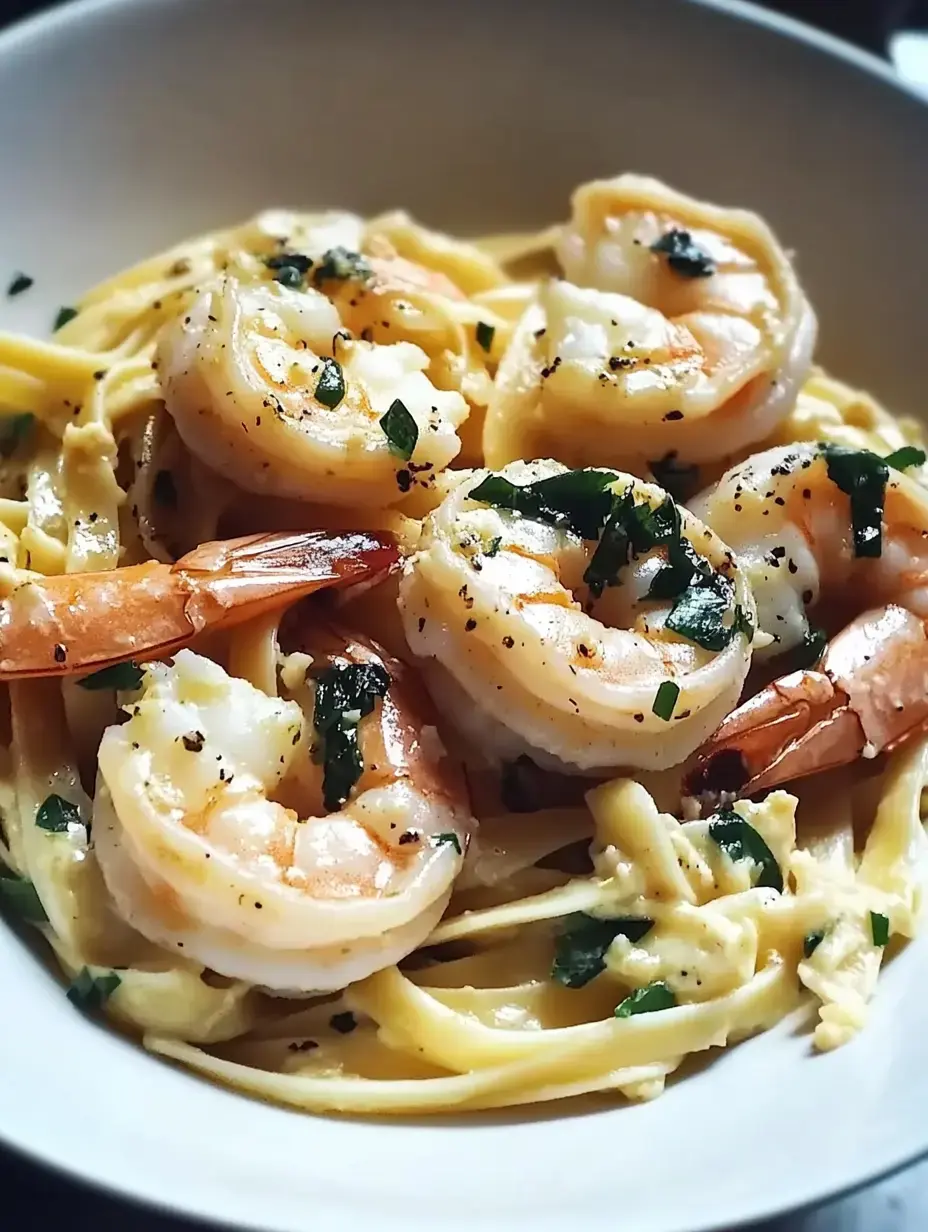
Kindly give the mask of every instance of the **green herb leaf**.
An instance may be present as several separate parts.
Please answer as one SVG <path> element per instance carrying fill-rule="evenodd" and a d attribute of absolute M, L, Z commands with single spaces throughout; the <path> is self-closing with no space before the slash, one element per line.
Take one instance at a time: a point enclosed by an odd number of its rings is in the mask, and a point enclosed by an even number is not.
<path fill-rule="evenodd" d="M 544 789 L 539 769 L 528 755 L 522 754 L 512 761 L 504 762 L 501 769 L 500 786 L 500 797 L 505 810 L 516 813 L 529 813 L 539 811 L 545 806 Z"/>
<path fill-rule="evenodd" d="M 482 322 L 478 322 L 476 328 L 476 340 L 478 344 L 485 352 L 489 353 L 492 347 L 495 334 L 495 327 L 489 324 Z"/>
<path fill-rule="evenodd" d="M 134 691 L 140 688 L 144 675 L 144 670 L 131 660 L 111 665 L 81 679 L 77 682 L 81 687 L 90 691 L 116 690 L 121 691 Z"/>
<path fill-rule="evenodd" d="M 63 306 L 58 310 L 52 330 L 56 332 L 78 315 L 78 310 L 69 306 Z"/>
<path fill-rule="evenodd" d="M 795 650 L 792 657 L 792 664 L 795 670 L 814 667 L 821 659 L 828 643 L 827 636 L 823 629 L 809 626 L 804 634 L 803 641 Z"/>
<path fill-rule="evenodd" d="M 667 264 L 675 273 L 688 278 L 698 278 L 712 276 L 716 271 L 715 263 L 706 253 L 695 244 L 689 232 L 682 229 L 672 228 L 649 247 L 652 253 L 667 255 Z"/>
<path fill-rule="evenodd" d="M 638 1014 L 655 1012 L 672 1008 L 677 1004 L 676 997 L 672 989 L 663 982 L 655 982 L 637 989 L 619 1004 L 614 1011 L 615 1018 L 627 1018 Z"/>
<path fill-rule="evenodd" d="M 680 688 L 675 682 L 667 680 L 661 683 L 656 692 L 651 711 L 658 717 L 665 721 L 670 721 L 680 693 Z"/>
<path fill-rule="evenodd" d="M 606 587 L 617 584 L 621 570 L 628 564 L 631 545 L 628 523 L 632 502 L 630 489 L 614 499 L 611 511 L 604 526 L 596 548 L 583 576 L 583 580 L 588 586 L 593 597 L 599 598 Z"/>
<path fill-rule="evenodd" d="M 57 794 L 50 794 L 37 809 L 35 823 L 37 827 L 51 833 L 63 833 L 68 831 L 70 824 L 82 824 L 78 807 Z"/>
<path fill-rule="evenodd" d="M 557 938 L 554 961 L 551 973 L 552 978 L 566 987 L 574 989 L 584 987 L 605 969 L 605 956 L 614 939 L 622 934 L 634 943 L 643 938 L 653 927 L 653 920 L 643 917 L 600 918 L 581 913 L 568 918 L 565 928 Z"/>
<path fill-rule="evenodd" d="M 296 289 L 303 287 L 306 275 L 313 266 L 313 261 L 305 254 L 285 250 L 265 258 L 264 263 L 269 270 L 273 272 L 274 279 L 283 285 Z"/>
<path fill-rule="evenodd" d="M 27 879 L 11 875 L 0 876 L 0 902 L 4 903 L 23 920 L 30 923 L 48 923 L 48 917 L 32 882 Z"/>
<path fill-rule="evenodd" d="M 755 635 L 755 626 L 751 618 L 740 605 L 736 604 L 732 629 L 735 634 L 740 633 L 744 635 L 748 643 L 752 642 Z"/>
<path fill-rule="evenodd" d="M 890 920 L 884 915 L 871 911 L 870 916 L 871 931 L 873 944 L 878 947 L 885 947 L 888 943 L 890 935 Z"/>
<path fill-rule="evenodd" d="M 78 973 L 67 990 L 67 998 L 78 1008 L 84 1010 L 99 1010 L 120 985 L 122 981 L 115 971 L 94 977 L 85 965 Z"/>
<path fill-rule="evenodd" d="M 783 880 L 781 871 L 775 857 L 760 833 L 731 806 L 726 806 L 716 811 L 710 819 L 708 829 L 709 837 L 734 861 L 749 859 L 760 869 L 756 882 L 757 886 L 783 891 Z"/>
<path fill-rule="evenodd" d="M 351 280 L 368 281 L 373 275 L 373 270 L 366 258 L 357 252 L 339 246 L 326 252 L 313 274 L 313 280 L 317 286 L 328 280 Z"/>
<path fill-rule="evenodd" d="M 827 443 L 821 450 L 826 462 L 829 479 L 842 491 L 850 497 L 851 515 L 855 554 L 858 558 L 878 558 L 882 553 L 882 526 L 885 498 L 885 490 L 889 472 L 886 462 L 875 453 Z"/>
<path fill-rule="evenodd" d="M 440 846 L 447 844 L 453 846 L 458 856 L 462 856 L 463 852 L 458 835 L 453 832 L 445 832 L 433 836 L 436 844 Z"/>
<path fill-rule="evenodd" d="M 648 466 L 654 476 L 656 483 L 667 491 L 675 501 L 686 503 L 698 490 L 700 482 L 698 466 L 678 463 L 676 452 L 670 452 L 661 459 L 649 462 Z"/>
<path fill-rule="evenodd" d="M 733 588 L 730 582 L 719 573 L 711 578 L 689 586 L 677 599 L 666 620 L 666 627 L 705 649 L 712 651 L 721 651 L 730 643 L 736 631 L 733 624 L 726 626 L 723 619 L 731 610 Z"/>
<path fill-rule="evenodd" d="M 406 462 L 411 458 L 418 442 L 419 431 L 417 422 L 400 399 L 395 399 L 379 422 L 387 438 L 390 452 Z"/>
<path fill-rule="evenodd" d="M 34 414 L 27 412 L 16 414 L 6 414 L 0 415 L 0 456 L 7 459 L 13 454 L 20 443 L 24 441 L 31 431 L 35 421 Z"/>
<path fill-rule="evenodd" d="M 502 536 L 496 536 L 489 541 L 486 547 L 481 554 L 486 557 L 491 558 L 498 554 L 502 541 Z"/>
<path fill-rule="evenodd" d="M 597 539 L 610 513 L 612 497 L 609 487 L 618 477 L 614 472 L 590 469 L 570 471 L 524 485 L 516 485 L 499 474 L 490 474 L 468 494 L 471 499 L 517 512 L 525 517 L 569 530 L 585 539 Z"/>
<path fill-rule="evenodd" d="M 902 471 L 908 468 L 923 465 L 927 459 L 925 451 L 914 446 L 904 446 L 888 455 L 883 459 L 887 465 L 897 470 Z"/>
<path fill-rule="evenodd" d="M 391 682 L 390 676 L 382 665 L 374 663 L 335 663 L 319 672 L 315 679 L 316 687 L 313 720 L 319 742 L 317 759 L 323 766 L 323 796 L 326 809 L 333 811 L 343 806 L 364 771 L 358 738 L 358 725 L 361 719 L 372 712 L 377 698 L 385 696 Z"/>
<path fill-rule="evenodd" d="M 12 298 L 20 294 L 30 288 L 34 283 L 34 279 L 26 274 L 20 272 L 15 274 L 7 288 L 7 296 Z"/>
<path fill-rule="evenodd" d="M 340 363 L 333 358 L 326 358 L 323 362 L 323 370 L 318 380 L 314 396 L 318 402 L 330 409 L 334 409 L 345 398 L 345 386 L 343 373 Z"/>
<path fill-rule="evenodd" d="M 810 958 L 824 939 L 825 933 L 825 929 L 819 929 L 806 934 L 803 941 L 803 954 L 806 959 Z"/>

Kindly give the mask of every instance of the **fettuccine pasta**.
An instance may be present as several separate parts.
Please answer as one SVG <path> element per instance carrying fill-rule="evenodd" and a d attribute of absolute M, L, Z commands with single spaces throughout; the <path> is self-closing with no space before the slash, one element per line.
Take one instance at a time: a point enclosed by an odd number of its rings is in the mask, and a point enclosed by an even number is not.
<path fill-rule="evenodd" d="M 790 257 L 756 215 L 703 203 L 636 175 L 578 188 L 569 221 L 540 233 L 461 240 L 429 230 L 406 214 L 266 212 L 240 226 L 191 240 L 109 279 L 61 314 L 49 341 L 0 333 L 0 673 L 4 718 L 0 756 L 0 904 L 53 948 L 76 1009 L 99 1013 L 155 1053 L 244 1092 L 306 1110 L 380 1114 L 473 1111 L 592 1095 L 650 1100 L 690 1055 L 715 1051 L 803 1012 L 815 1050 L 839 1047 L 863 1028 L 887 950 L 917 934 L 928 855 L 920 801 L 928 775 L 928 641 L 922 560 L 928 535 L 928 470 L 920 428 L 813 367 L 816 321 Z"/>

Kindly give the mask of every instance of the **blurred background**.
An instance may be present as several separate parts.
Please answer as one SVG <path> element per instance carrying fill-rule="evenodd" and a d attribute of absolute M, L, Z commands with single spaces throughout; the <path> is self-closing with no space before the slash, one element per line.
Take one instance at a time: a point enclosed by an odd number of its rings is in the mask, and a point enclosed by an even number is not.
<path fill-rule="evenodd" d="M 18 1232 L 40 1232 L 57 1225 L 76 1232 L 92 1229 L 96 1232 L 195 1232 L 198 1226 L 131 1208 L 101 1194 L 80 1189 L 70 1183 L 37 1169 L 0 1149 L 0 1193 L 5 1214 L 0 1216 L 0 1229 L 16 1228 Z M 759 5 L 792 16 L 840 37 L 888 61 L 910 86 L 928 97 L 928 0 L 767 0 Z M 754 1232 L 925 1232 L 928 1227 L 928 1163 L 923 1163 L 860 1193 L 844 1198 L 825 1207 L 755 1227 Z M 31 0 L 0 0 L 0 27 L 52 5 Z M 477 5 L 488 0 L 472 0 Z"/>

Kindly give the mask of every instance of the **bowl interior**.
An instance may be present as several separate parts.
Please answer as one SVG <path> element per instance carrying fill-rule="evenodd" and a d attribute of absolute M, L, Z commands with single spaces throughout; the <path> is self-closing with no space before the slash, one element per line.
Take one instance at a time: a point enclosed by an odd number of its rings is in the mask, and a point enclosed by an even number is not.
<path fill-rule="evenodd" d="M 37 280 L 28 295 L 0 301 L 0 326 L 46 333 L 57 309 L 97 279 L 190 233 L 234 221 L 266 205 L 343 206 L 366 212 L 402 204 L 427 222 L 465 233 L 539 225 L 564 216 L 573 184 L 628 168 L 653 173 L 692 193 L 760 209 L 792 249 L 822 323 L 821 359 L 845 379 L 864 384 L 896 411 L 921 412 L 922 298 L 928 263 L 921 235 L 928 190 L 928 111 L 853 54 L 838 59 L 771 26 L 745 21 L 739 5 L 696 5 L 677 0 L 535 0 L 528 21 L 523 0 L 468 7 L 342 0 L 336 10 L 315 0 L 91 0 L 0 37 L 0 142 L 6 169 L 0 203 L 0 283 L 22 269 Z M 763 1215 L 854 1183 L 928 1147 L 928 1005 L 917 989 L 928 968 L 928 946 L 913 946 L 884 974 L 865 1035 L 842 1052 L 816 1059 L 790 1024 L 735 1049 L 652 1104 L 627 1108 L 596 1104 L 455 1123 L 321 1120 L 247 1101 L 169 1068 L 79 1017 L 33 957 L 12 934 L 0 937 L 0 977 L 11 1012 L 0 1017 L 5 1096 L 0 1106 L 0 1138 L 94 1180 L 192 1213 L 282 1232 L 332 1220 L 340 1228 L 490 1228 L 634 1227 L 637 1232 L 687 1232 Z"/>

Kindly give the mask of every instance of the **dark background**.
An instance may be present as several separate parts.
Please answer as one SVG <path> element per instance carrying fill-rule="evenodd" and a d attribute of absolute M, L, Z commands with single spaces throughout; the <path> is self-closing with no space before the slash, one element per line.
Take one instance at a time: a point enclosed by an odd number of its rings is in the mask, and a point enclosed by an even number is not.
<path fill-rule="evenodd" d="M 20 1232 L 36 1232 L 56 1226 L 77 1232 L 92 1228 L 97 1232 L 193 1232 L 201 1226 L 154 1214 L 144 1213 L 103 1195 L 80 1188 L 45 1171 L 41 1171 L 0 1149 L 0 1229 L 15 1228 Z M 814 24 L 877 54 L 885 56 L 889 35 L 900 29 L 928 29 L 928 0 L 769 0 L 766 6 Z M 51 5 L 28 0 L 0 0 L 0 27 Z M 877 1228 L 867 1228 L 867 1232 L 877 1232 Z"/>

